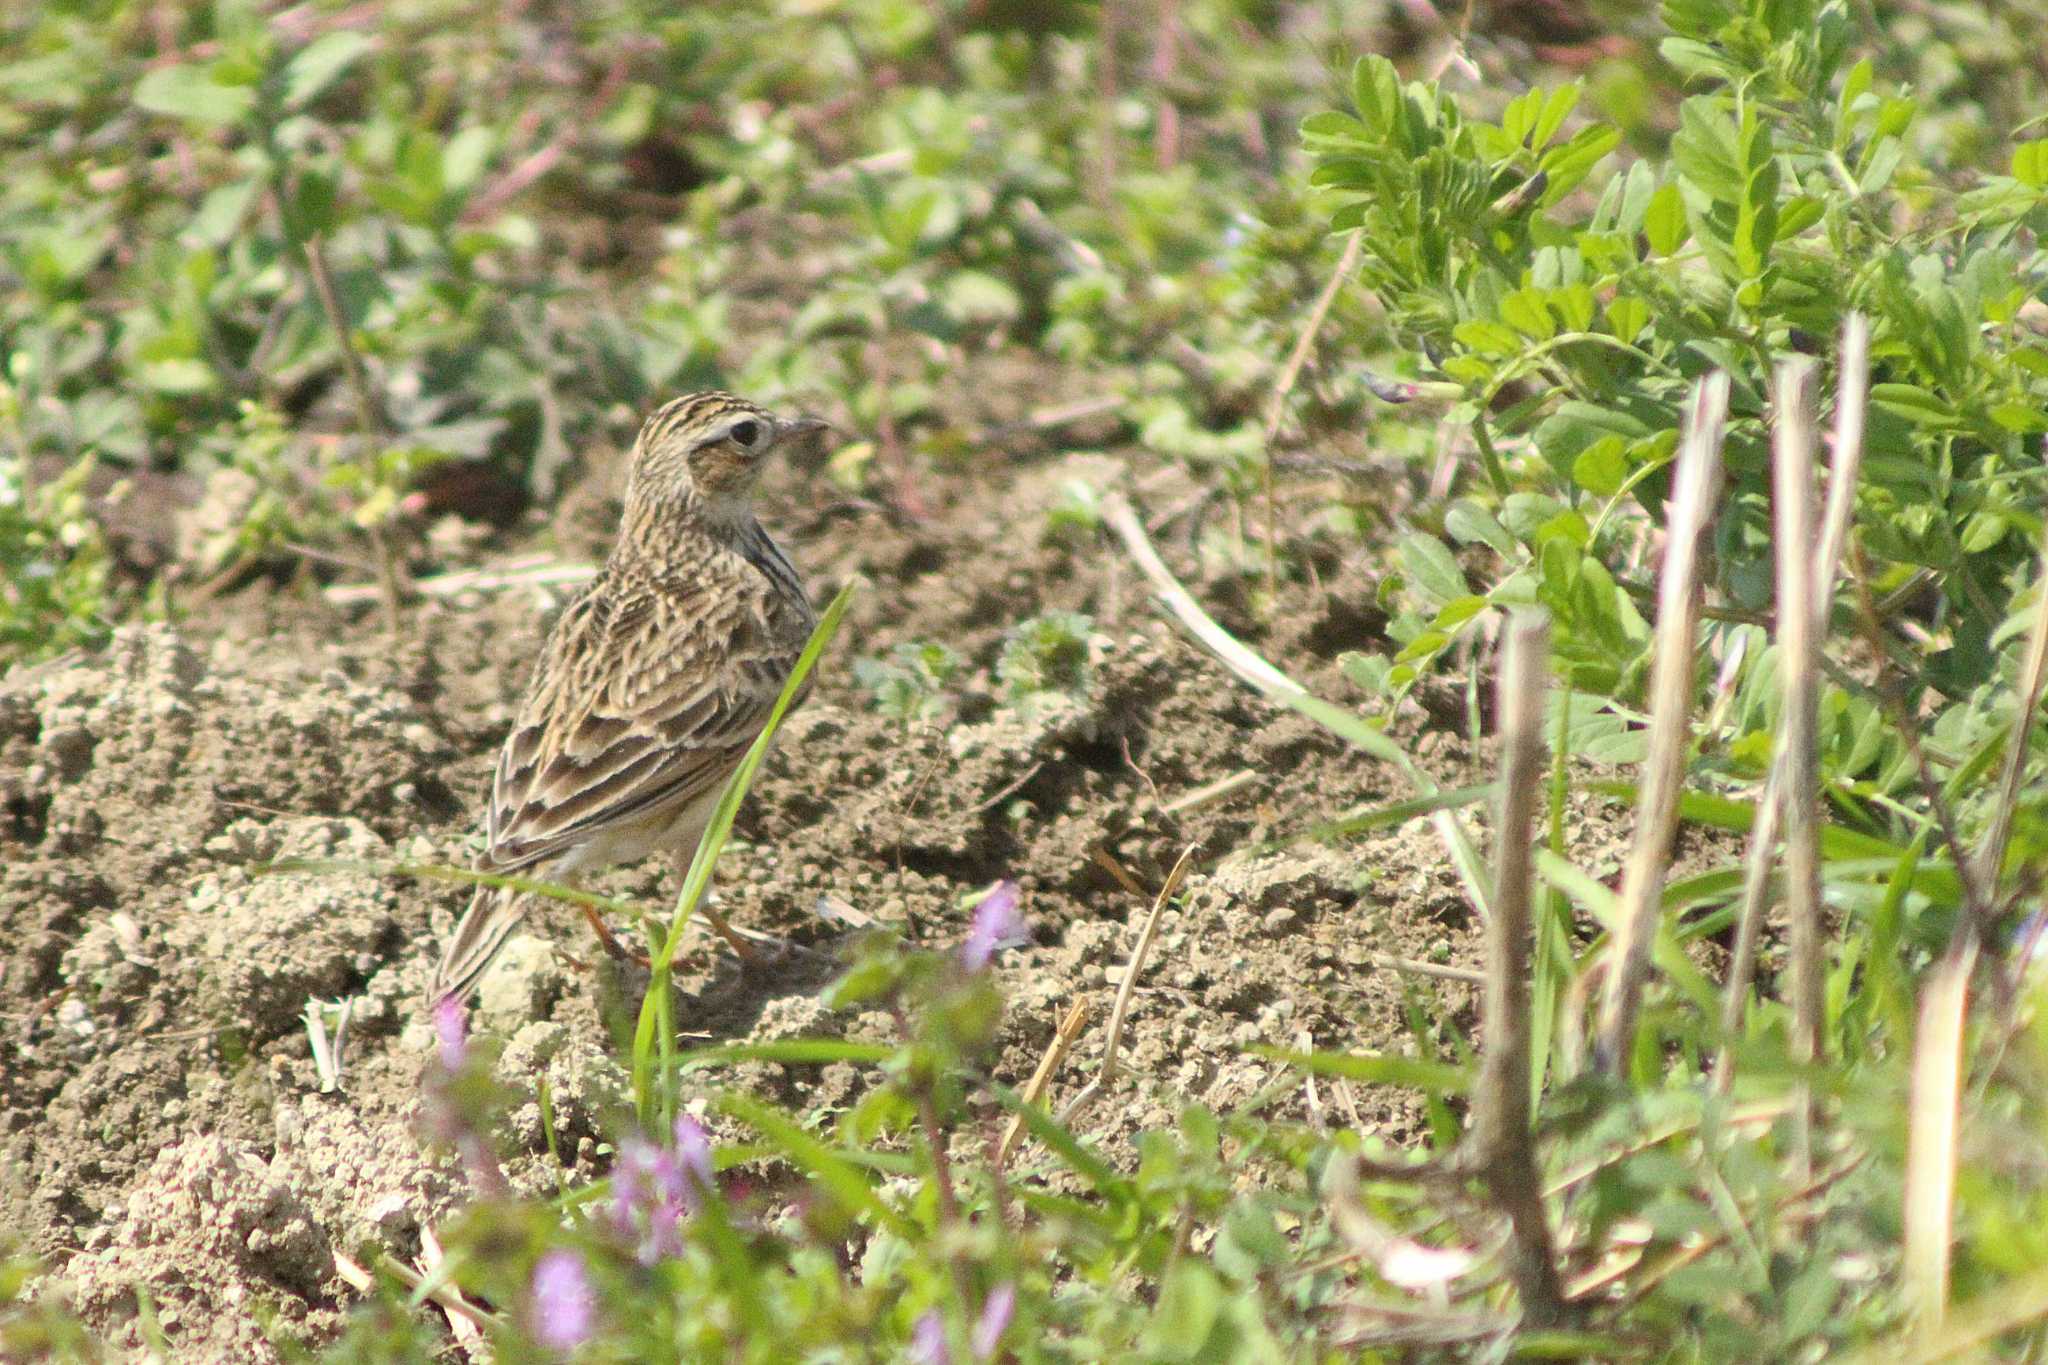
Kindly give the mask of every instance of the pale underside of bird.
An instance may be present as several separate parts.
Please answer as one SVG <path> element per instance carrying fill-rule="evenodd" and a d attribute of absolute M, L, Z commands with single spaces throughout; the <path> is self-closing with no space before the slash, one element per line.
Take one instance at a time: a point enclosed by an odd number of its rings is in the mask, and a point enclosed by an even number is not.
<path fill-rule="evenodd" d="M 684 869 L 731 773 L 761 731 L 816 621 L 796 571 L 755 518 L 748 498 L 764 457 L 825 425 L 813 419 L 780 417 L 733 395 L 713 393 L 677 398 L 647 420 L 634 447 L 620 533 L 600 574 L 552 628 L 495 770 L 481 871 L 557 880 L 666 852 Z M 480 887 L 445 949 L 429 995 L 434 999 L 468 993 L 521 922 L 532 897 L 507 889 Z M 746 943 L 708 907 L 713 925 L 745 956 Z M 608 947 L 617 949 L 601 919 L 584 909 Z"/>

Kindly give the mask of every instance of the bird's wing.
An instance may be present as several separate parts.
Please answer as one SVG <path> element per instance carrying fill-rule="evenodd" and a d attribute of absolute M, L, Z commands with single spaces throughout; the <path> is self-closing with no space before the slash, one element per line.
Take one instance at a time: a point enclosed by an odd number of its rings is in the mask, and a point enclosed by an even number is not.
<path fill-rule="evenodd" d="M 489 819 L 489 860 L 500 869 L 527 867 L 553 858 L 598 835 L 681 807 L 717 790 L 762 729 L 795 659 L 782 618 L 787 613 L 758 575 L 749 572 L 743 585 L 715 575 L 687 584 L 603 580 L 568 609 L 549 636 L 542 663 L 497 763 Z"/>

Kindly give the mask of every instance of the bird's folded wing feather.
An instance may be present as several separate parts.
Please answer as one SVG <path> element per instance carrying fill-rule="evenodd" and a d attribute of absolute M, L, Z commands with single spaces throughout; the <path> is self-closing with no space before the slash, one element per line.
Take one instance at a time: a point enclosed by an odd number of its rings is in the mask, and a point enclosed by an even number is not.
<path fill-rule="evenodd" d="M 769 624 L 776 605 L 758 592 L 733 593 L 728 586 L 707 584 L 693 589 L 600 587 L 571 605 L 550 635 L 539 672 L 498 760 L 489 819 L 489 861 L 500 869 L 524 867 L 551 859 L 606 831 L 679 809 L 721 786 L 765 723 L 793 661 Z"/>

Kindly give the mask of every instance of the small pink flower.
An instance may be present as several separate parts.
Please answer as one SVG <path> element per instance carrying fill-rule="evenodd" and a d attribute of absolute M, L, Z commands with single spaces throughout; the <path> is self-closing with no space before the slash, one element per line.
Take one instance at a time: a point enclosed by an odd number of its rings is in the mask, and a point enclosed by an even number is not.
<path fill-rule="evenodd" d="M 451 1073 L 461 1070 L 468 1057 L 465 1007 L 457 997 L 450 995 L 440 999 L 432 1008 L 440 1065 L 446 1071 Z"/>
<path fill-rule="evenodd" d="M 693 1213 L 700 1206 L 702 1194 L 716 1189 L 711 1143 L 707 1132 L 699 1122 L 690 1116 L 677 1116 L 674 1126 L 675 1153 L 686 1179 L 685 1202 Z"/>
<path fill-rule="evenodd" d="M 534 1339 L 545 1347 L 565 1353 L 588 1341 L 595 1328 L 596 1297 L 581 1257 L 573 1251 L 558 1248 L 543 1253 L 534 1267 L 530 1289 L 530 1305 Z"/>
<path fill-rule="evenodd" d="M 977 1361 L 987 1361 L 993 1357 L 1014 1314 L 1016 1303 L 1015 1285 L 1007 1282 L 998 1286 L 989 1293 L 984 1303 L 982 1312 L 972 1332 L 971 1346 Z"/>
<path fill-rule="evenodd" d="M 999 882 L 983 897 L 974 910 L 968 934 L 960 949 L 961 962 L 969 972 L 986 970 L 998 948 L 1026 941 L 1028 935 L 1024 921 L 1018 912 L 1019 888 L 1016 882 L 1006 879 Z"/>
<path fill-rule="evenodd" d="M 914 1365 L 951 1365 L 951 1354 L 947 1343 L 943 1316 L 938 1309 L 931 1309 L 921 1316 L 914 1326 L 909 1356 Z"/>

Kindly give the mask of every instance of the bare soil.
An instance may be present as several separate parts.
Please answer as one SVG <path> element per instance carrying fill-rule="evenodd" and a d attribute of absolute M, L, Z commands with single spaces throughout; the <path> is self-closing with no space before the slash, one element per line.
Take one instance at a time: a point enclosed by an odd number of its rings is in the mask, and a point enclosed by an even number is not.
<path fill-rule="evenodd" d="M 285 857 L 462 861 L 472 846 L 492 759 L 562 589 L 517 584 L 413 602 L 393 635 L 372 603 L 335 607 L 315 588 L 258 588 L 172 624 L 124 627 L 106 649 L 0 679 L 0 1013 L 8 1021 L 0 1057 L 0 1226 L 16 1228 L 116 1344 L 140 1345 L 144 1298 L 179 1360 L 260 1361 L 333 1334 L 352 1299 L 333 1257 L 420 1256 L 422 1231 L 466 1194 L 460 1171 L 417 1132 L 419 1081 L 432 1041 L 417 1004 L 462 888 L 360 873 L 265 875 L 261 865 Z M 732 918 L 814 949 L 747 972 L 701 939 L 681 964 L 679 1020 L 694 1040 L 882 1035 L 886 1020 L 832 1015 L 818 1000 L 850 910 L 924 945 L 958 941 L 975 893 L 1002 876 L 1020 882 L 1033 940 L 1000 960 L 1010 1002 L 1000 1072 L 1017 1084 L 1032 1072 L 1066 1003 L 1086 996 L 1095 1022 L 1055 1082 L 1055 1100 L 1078 1090 L 1099 1064 L 1103 1022 L 1145 904 L 1106 865 L 1151 889 L 1190 842 L 1203 858 L 1140 978 L 1119 1081 L 1083 1125 L 1117 1152 L 1194 1101 L 1227 1109 L 1282 1075 L 1246 1045 L 1417 1051 L 1402 1016 L 1407 992 L 1429 999 L 1439 1025 L 1471 1025 L 1469 985 L 1375 967 L 1376 955 L 1475 965 L 1478 926 L 1426 821 L 1329 848 L 1303 842 L 1247 857 L 1347 808 L 1409 795 L 1396 775 L 1245 689 L 1161 616 L 1110 539 L 1042 540 L 1042 509 L 1073 474 L 1134 478 L 1149 508 L 1185 506 L 1193 489 L 1136 457 L 1069 457 L 1022 443 L 919 486 L 922 518 L 840 503 L 814 471 L 779 470 L 762 502 L 821 596 L 853 574 L 866 580 L 809 704 L 791 720 L 720 868 L 721 895 Z M 573 912 L 541 913 L 486 980 L 474 1023 L 503 1046 L 498 1072 L 530 1100 L 547 1079 L 564 1163 L 600 1175 L 626 1088 L 617 1033 L 626 992 Z M 1272 613 L 1252 611 L 1253 582 L 1193 582 L 1222 620 L 1323 695 L 1352 696 L 1332 660 L 1377 641 L 1376 569 L 1360 549 L 1304 535 L 1315 582 L 1288 584 Z M 1026 713 L 1001 705 L 992 670 L 1007 628 L 1050 608 L 1088 612 L 1095 624 L 1093 679 L 1084 698 Z M 876 713 L 850 662 L 908 640 L 944 641 L 969 662 L 942 721 L 911 727 Z M 1404 1144 L 1420 1134 L 1420 1109 L 1399 1090 L 1295 1086 L 1279 1108 Z M 484 567 L 544 549 L 587 561 L 611 483 L 597 470 L 552 527 L 532 521 L 476 551 Z M 866 1083 L 858 1069 L 755 1066 L 735 1079 L 811 1113 L 847 1105 Z M 1442 782 L 1471 782 L 1482 772 L 1461 736 L 1417 711 L 1395 733 Z M 311 999 L 352 1002 L 340 1091 L 322 1094 L 302 1013 Z M 501 1135 L 516 1179 L 554 1185 L 536 1101 L 513 1110 Z M 966 378 L 980 421 L 1015 421 L 1042 392 Z M 657 906 L 676 889 L 664 869 L 648 867 L 602 884 Z M 1583 809 L 1580 846 L 1614 842 L 1604 813 Z M 1249 774 L 1223 798 L 1182 808 L 1188 794 L 1239 772 Z M 1160 544 L 1193 581 L 1195 561 L 1168 525 Z"/>

